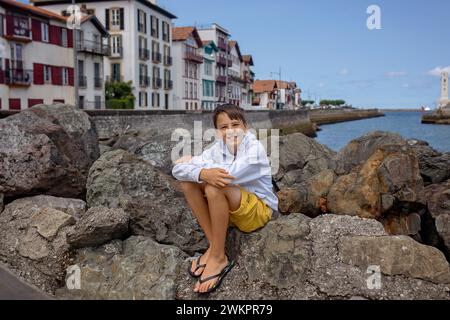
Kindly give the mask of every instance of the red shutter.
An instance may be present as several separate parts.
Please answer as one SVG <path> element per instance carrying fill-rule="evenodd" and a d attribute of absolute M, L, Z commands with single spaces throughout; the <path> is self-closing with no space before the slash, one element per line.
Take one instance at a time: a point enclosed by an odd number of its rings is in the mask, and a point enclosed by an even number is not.
<path fill-rule="evenodd" d="M 44 65 L 42 64 L 34 63 L 33 65 L 34 83 L 34 84 L 39 85 L 43 85 L 44 83 Z"/>
<path fill-rule="evenodd" d="M 28 108 L 30 108 L 34 106 L 39 104 L 43 104 L 44 102 L 44 100 L 42 99 L 28 99 Z"/>
<path fill-rule="evenodd" d="M 74 68 L 66 68 L 68 69 L 69 85 L 70 86 L 74 86 Z"/>
<path fill-rule="evenodd" d="M 7 35 L 13 35 L 14 33 L 14 27 L 13 16 L 11 15 L 6 15 L 6 30 Z"/>
<path fill-rule="evenodd" d="M 33 19 L 32 20 L 32 37 L 33 41 L 40 41 L 42 40 L 41 27 L 41 22 L 37 20 Z"/>
<path fill-rule="evenodd" d="M 73 30 L 67 29 L 68 46 L 69 48 L 73 48 Z"/>
<path fill-rule="evenodd" d="M 5 72 L 4 70 L 0 68 L 0 84 L 6 83 L 5 82 Z M 0 107 L 1 109 L 1 105 Z"/>
<path fill-rule="evenodd" d="M 21 108 L 21 100 L 19 99 L 9 99 L 9 109 L 12 110 L 20 110 Z"/>
<path fill-rule="evenodd" d="M 60 45 L 61 45 L 61 28 L 57 26 L 51 25 L 49 27 L 49 34 L 50 32 L 49 38 L 51 44 Z"/>
<path fill-rule="evenodd" d="M 61 67 L 52 66 L 51 68 L 52 84 L 55 85 L 62 85 L 62 81 L 61 72 L 62 72 Z"/>

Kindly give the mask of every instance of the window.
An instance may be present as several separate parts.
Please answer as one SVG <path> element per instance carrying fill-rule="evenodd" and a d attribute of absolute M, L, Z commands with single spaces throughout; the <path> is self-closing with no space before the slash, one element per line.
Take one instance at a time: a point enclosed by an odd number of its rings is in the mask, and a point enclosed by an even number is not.
<path fill-rule="evenodd" d="M 42 41 L 45 42 L 49 42 L 49 25 L 45 23 L 41 23 L 41 27 Z"/>
<path fill-rule="evenodd" d="M 185 69 L 184 76 L 187 77 L 188 77 L 188 63 L 189 62 L 185 61 Z"/>
<path fill-rule="evenodd" d="M 111 77 L 113 82 L 117 82 L 121 81 L 120 63 L 113 63 L 111 66 L 111 70 L 112 72 Z"/>
<path fill-rule="evenodd" d="M 63 68 L 61 69 L 62 75 L 62 84 L 64 85 L 68 85 L 69 83 L 69 72 L 68 68 Z"/>
<path fill-rule="evenodd" d="M 68 42 L 67 29 L 63 28 L 61 28 L 61 42 L 63 47 L 68 47 Z"/>
<path fill-rule="evenodd" d="M 197 83 L 195 83 L 194 86 L 194 99 L 197 99 Z"/>
<path fill-rule="evenodd" d="M 185 109 L 188 110 L 189 108 L 189 104 L 187 101 L 186 104 Z"/>
<path fill-rule="evenodd" d="M 151 36 L 157 38 L 159 37 L 159 19 L 154 16 L 151 16 Z"/>
<path fill-rule="evenodd" d="M 170 42 L 170 24 L 168 23 L 163 21 L 162 23 L 163 31 L 163 41 Z"/>
<path fill-rule="evenodd" d="M 95 101 L 95 109 L 101 109 L 101 96 L 96 96 L 94 97 Z"/>
<path fill-rule="evenodd" d="M 51 67 L 49 66 L 44 66 L 44 83 L 46 84 L 50 84 L 51 82 Z"/>
<path fill-rule="evenodd" d="M 85 102 L 84 96 L 79 96 L 79 107 L 80 109 L 84 109 L 84 100 Z"/>
<path fill-rule="evenodd" d="M 185 96 L 184 96 L 186 100 L 189 96 L 188 95 L 188 82 L 185 82 Z"/>
<path fill-rule="evenodd" d="M 147 93 L 145 92 L 139 92 L 139 106 L 142 107 L 146 107 L 147 105 Z"/>
<path fill-rule="evenodd" d="M 191 82 L 189 88 L 190 86 L 190 93 L 189 98 L 192 99 L 193 97 L 193 85 Z"/>
<path fill-rule="evenodd" d="M 138 9 L 137 12 L 137 17 L 138 21 L 137 25 L 138 29 L 139 32 L 146 33 L 146 13 L 143 11 Z"/>
<path fill-rule="evenodd" d="M 165 94 L 165 109 L 167 110 L 169 107 L 169 95 L 167 94 Z"/>
<path fill-rule="evenodd" d="M 114 27 L 120 27 L 120 9 L 118 8 L 114 8 L 116 9 L 111 9 L 111 26 Z"/>
<path fill-rule="evenodd" d="M 0 14 L 0 36 L 3 36 L 4 35 L 3 24 L 4 19 L 2 14 Z M 0 107 L 1 109 L 1 105 Z"/>
<path fill-rule="evenodd" d="M 122 53 L 122 42 L 121 35 L 113 35 L 115 36 L 111 36 L 111 40 L 112 46 L 111 44 L 112 50 L 112 55 L 120 56 Z"/>
<path fill-rule="evenodd" d="M 205 60 L 204 66 L 205 70 L 205 74 L 209 76 L 212 76 L 212 62 L 208 61 Z"/>

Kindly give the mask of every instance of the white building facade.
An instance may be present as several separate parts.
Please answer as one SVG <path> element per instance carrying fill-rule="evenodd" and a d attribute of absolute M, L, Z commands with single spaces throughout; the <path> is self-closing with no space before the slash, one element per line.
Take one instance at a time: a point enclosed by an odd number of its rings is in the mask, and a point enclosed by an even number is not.
<path fill-rule="evenodd" d="M 99 19 L 108 31 L 110 36 L 111 55 L 104 62 L 104 73 L 106 81 L 117 82 L 126 82 L 131 81 L 134 89 L 133 93 L 136 99 L 134 105 L 137 110 L 162 109 L 173 109 L 172 57 L 171 53 L 172 41 L 171 37 L 172 19 L 177 19 L 174 15 L 157 5 L 155 0 L 103 0 L 89 1 L 77 0 L 76 4 L 85 8 Z M 60 1 L 40 0 L 31 0 L 36 5 L 60 14 L 71 4 L 71 0 Z"/>
<path fill-rule="evenodd" d="M 183 110 L 201 110 L 202 84 L 201 72 L 204 60 L 203 53 L 203 44 L 195 27 L 179 27 L 173 29 L 172 37 L 173 41 L 173 46 L 172 50 L 173 54 L 175 80 L 174 101 L 175 108 Z"/>
<path fill-rule="evenodd" d="M 43 10 L 36 10 L 33 6 L 10 0 L 1 0 L 0 5 L 0 108 L 4 110 L 22 110 L 38 104 L 68 103 L 75 104 L 74 80 L 73 34 L 71 30 L 66 28 L 66 18 Z"/>
<path fill-rule="evenodd" d="M 205 41 L 213 41 L 217 46 L 219 50 L 216 54 L 216 81 L 215 92 L 218 104 L 222 104 L 228 102 L 229 88 L 228 69 L 231 65 L 231 61 L 229 55 L 229 43 L 230 33 L 226 29 L 222 27 L 217 24 L 213 24 L 210 26 L 198 28 L 198 31 L 202 40 Z"/>
<path fill-rule="evenodd" d="M 104 57 L 110 56 L 109 38 L 109 34 L 97 18 L 93 15 L 88 15 L 83 18 L 80 30 L 77 30 L 78 34 L 76 38 L 77 57 L 76 66 L 77 64 L 78 106 L 82 109 L 90 110 L 95 109 L 105 109 L 105 96 L 104 61 Z"/>

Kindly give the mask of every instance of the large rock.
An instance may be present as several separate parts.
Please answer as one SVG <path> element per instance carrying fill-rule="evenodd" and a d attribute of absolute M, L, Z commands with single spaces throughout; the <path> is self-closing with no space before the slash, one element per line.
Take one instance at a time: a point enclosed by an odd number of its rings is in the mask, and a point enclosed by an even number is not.
<path fill-rule="evenodd" d="M 421 279 L 435 283 L 450 283 L 450 271 L 449 266 L 442 252 L 435 248 L 423 245 L 406 236 L 384 236 L 375 238 L 364 236 L 348 236 L 340 239 L 339 248 L 343 262 L 353 265 L 365 268 L 374 265 L 378 265 L 383 274 L 392 276 L 399 275 L 405 275 L 409 277 Z"/>
<path fill-rule="evenodd" d="M 0 120 L 0 193 L 4 193 L 6 197 L 13 197 L 42 194 L 66 197 L 78 197 L 84 194 L 86 181 L 89 169 L 92 164 L 99 156 L 99 150 L 95 125 L 83 111 L 66 105 L 46 106 L 41 105 L 25 110 L 18 114 Z"/>
<path fill-rule="evenodd" d="M 136 155 L 142 159 L 148 162 L 155 167 L 167 174 L 170 175 L 173 167 L 172 159 L 172 151 L 181 141 L 172 141 L 170 135 L 166 134 L 161 134 L 159 130 L 153 128 L 137 131 L 135 130 L 127 132 L 119 137 L 112 147 L 113 150 L 122 149 Z M 193 144 L 185 140 L 182 140 L 183 146 L 190 144 L 191 152 L 193 151 Z"/>
<path fill-rule="evenodd" d="M 431 185 L 425 188 L 424 193 L 431 218 L 431 222 L 433 225 L 426 231 L 432 235 L 433 232 L 437 233 L 437 239 L 430 239 L 430 243 L 437 246 L 443 245 L 446 254 L 450 258 L 450 179 L 444 183 Z"/>
<path fill-rule="evenodd" d="M 448 272 L 448 265 L 443 255 L 433 248 L 419 245 L 412 240 L 403 240 L 411 255 L 407 257 L 407 263 L 403 266 L 395 258 L 399 248 L 396 237 L 388 237 L 380 223 L 374 220 L 347 216 L 325 215 L 312 220 L 300 214 L 291 214 L 270 222 L 264 229 L 251 234 L 244 234 L 234 229 L 229 237 L 228 252 L 237 264 L 224 281 L 220 289 L 208 296 L 199 296 L 191 291 L 196 283 L 185 271 L 189 266 L 191 259 L 185 260 L 178 279 L 177 298 L 182 299 L 341 299 L 361 298 L 370 299 L 449 299 Z M 350 240 L 367 239 L 375 244 L 380 239 L 378 253 L 363 261 L 351 260 L 343 261 L 343 257 L 365 257 L 370 254 L 363 245 L 352 249 L 340 244 Z M 381 284 L 373 283 L 370 270 L 366 265 L 366 261 L 371 263 L 369 267 L 378 266 L 381 272 L 379 276 Z M 394 277 L 392 270 L 384 267 L 390 260 L 397 267 Z M 426 263 L 428 257 L 433 263 Z M 397 245 L 391 247 L 391 242 Z"/>
<path fill-rule="evenodd" d="M 192 253 L 206 248 L 206 240 L 194 218 L 187 204 L 181 191 L 177 190 L 178 184 L 174 179 L 158 170 L 142 159 L 123 150 L 116 150 L 102 155 L 91 168 L 87 184 L 87 201 L 89 207 L 103 206 L 110 208 L 121 208 L 130 214 L 130 226 L 132 234 L 137 235 L 149 236 L 159 243 L 176 245 L 186 251 Z"/>
<path fill-rule="evenodd" d="M 422 208 L 425 200 L 420 196 L 424 186 L 420 174 L 418 162 L 414 152 L 405 146 L 392 145 L 379 148 L 372 155 L 362 166 L 359 171 L 354 171 L 348 175 L 339 177 L 328 194 L 328 208 L 332 213 L 351 215 L 367 218 L 379 219 L 388 214 L 397 214 L 399 210 L 404 209 L 408 212 Z"/>
<path fill-rule="evenodd" d="M 21 277 L 45 291 L 51 293 L 59 287 L 64 278 L 65 267 L 69 261 L 69 247 L 66 242 L 66 234 L 79 217 L 83 215 L 86 209 L 86 202 L 74 199 L 57 198 L 50 196 L 37 196 L 35 197 L 18 199 L 7 205 L 0 215 L 0 259 Z"/>
<path fill-rule="evenodd" d="M 160 300 L 175 299 L 176 286 L 175 280 L 180 271 L 181 262 L 187 258 L 186 254 L 176 247 L 159 244 L 149 238 L 139 237 L 132 237 L 124 241 L 114 241 L 97 249 L 83 249 L 78 251 L 75 267 L 80 271 L 80 290 L 70 290 L 66 287 L 57 292 L 58 297 L 64 299 L 109 299 L 132 300 Z"/>
<path fill-rule="evenodd" d="M 320 173 L 307 180 L 307 181 L 293 187 L 281 190 L 278 194 L 279 202 L 279 211 L 284 214 L 295 213 L 301 213 L 310 217 L 314 217 L 327 212 L 326 199 L 330 189 L 336 180 L 336 176 L 332 170 L 325 170 Z"/>
<path fill-rule="evenodd" d="M 111 209 L 104 207 L 95 207 L 89 209 L 70 231 L 67 235 L 67 243 L 73 248 L 79 248 L 99 246 L 115 239 L 120 239 L 128 234 L 129 214 L 122 209 Z"/>
<path fill-rule="evenodd" d="M 389 145 L 406 145 L 406 141 L 398 134 L 389 132 L 375 131 L 353 140 L 336 155 L 333 162 L 335 165 L 335 172 L 339 175 L 344 175 L 349 174 L 354 167 L 364 164 L 373 154 L 376 151 L 381 147 Z"/>
<path fill-rule="evenodd" d="M 332 159 L 335 155 L 335 152 L 315 140 L 299 133 L 280 137 L 279 152 L 279 169 L 274 178 L 279 189 L 290 187 L 305 181 L 324 170 L 333 167 Z"/>

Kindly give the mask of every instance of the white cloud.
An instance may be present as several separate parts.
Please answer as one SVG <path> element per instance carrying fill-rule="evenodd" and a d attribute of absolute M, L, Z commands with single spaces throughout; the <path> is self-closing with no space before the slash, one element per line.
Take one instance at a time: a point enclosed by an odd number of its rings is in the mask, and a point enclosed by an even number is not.
<path fill-rule="evenodd" d="M 428 70 L 428 75 L 437 76 L 435 77 L 440 77 L 442 72 L 447 71 L 449 74 L 450 72 L 450 66 L 444 67 L 438 66 L 433 69 L 429 71 Z"/>
<path fill-rule="evenodd" d="M 340 75 L 344 76 L 349 75 L 350 72 L 349 71 L 347 68 L 345 68 L 340 71 Z"/>
<path fill-rule="evenodd" d="M 394 77 L 402 77 L 407 75 L 408 73 L 404 71 L 392 71 L 387 73 L 386 72 L 386 76 L 391 78 Z"/>
<path fill-rule="evenodd" d="M 317 83 L 317 87 L 322 88 L 326 87 L 324 86 L 326 85 L 322 82 L 321 81 L 318 85 Z"/>

